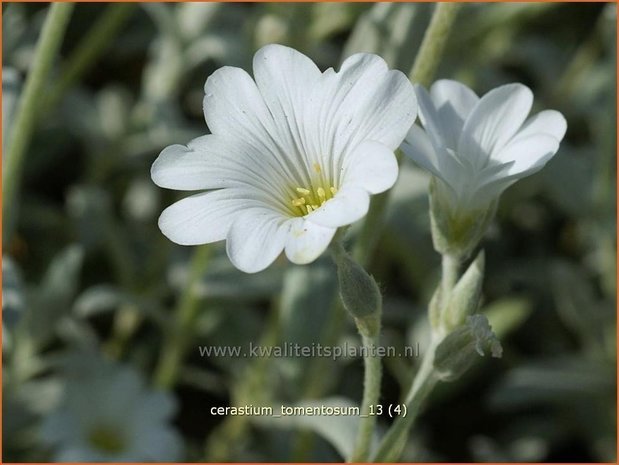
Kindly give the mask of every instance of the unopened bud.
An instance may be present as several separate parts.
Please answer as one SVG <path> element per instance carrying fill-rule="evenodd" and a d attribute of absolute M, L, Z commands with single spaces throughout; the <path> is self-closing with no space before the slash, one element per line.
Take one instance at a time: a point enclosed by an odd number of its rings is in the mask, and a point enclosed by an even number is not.
<path fill-rule="evenodd" d="M 382 309 L 382 297 L 378 286 L 374 278 L 367 273 L 362 266 L 352 259 L 342 248 L 334 253 L 334 259 L 336 264 L 340 293 L 343 305 L 355 320 L 360 331 L 367 336 L 375 336 L 380 329 L 380 321 Z"/>

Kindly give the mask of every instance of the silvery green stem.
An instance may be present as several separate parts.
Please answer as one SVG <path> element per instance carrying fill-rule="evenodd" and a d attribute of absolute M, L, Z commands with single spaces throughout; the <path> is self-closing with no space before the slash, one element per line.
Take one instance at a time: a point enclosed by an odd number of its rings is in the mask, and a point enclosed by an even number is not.
<path fill-rule="evenodd" d="M 382 297 L 378 286 L 373 278 L 346 251 L 338 237 L 332 245 L 332 255 L 337 268 L 338 281 L 341 300 L 344 306 L 353 319 L 362 338 L 364 349 L 364 381 L 360 423 L 350 462 L 367 462 L 376 423 L 376 416 L 371 414 L 371 407 L 377 404 L 380 394 L 382 371 L 381 360 L 376 351 L 379 343 L 382 308 Z"/>
<path fill-rule="evenodd" d="M 8 243 L 14 222 L 15 202 L 19 184 L 25 155 L 35 124 L 36 117 L 38 113 L 41 95 L 44 95 L 49 72 L 62 42 L 74 5 L 73 3 L 52 3 L 50 7 L 38 41 L 32 63 L 16 113 L 15 121 L 12 127 L 11 141 L 6 154 L 3 158 L 3 202 L 2 200 L 4 230 L 3 239 L 4 244 Z"/>
<path fill-rule="evenodd" d="M 435 73 L 443 53 L 449 34 L 457 15 L 462 5 L 458 3 L 444 2 L 437 3 L 429 25 L 426 31 L 422 42 L 409 76 L 413 82 L 421 84 L 425 86 L 429 85 Z"/>
<path fill-rule="evenodd" d="M 372 337 L 362 336 L 363 341 L 363 345 L 367 353 L 364 358 L 364 390 L 361 408 L 361 415 L 368 415 L 361 418 L 353 452 L 349 462 L 367 462 L 369 458 L 370 448 L 372 442 L 376 421 L 376 416 L 371 414 L 372 407 L 378 403 L 380 396 L 382 372 L 381 359 L 376 353 L 376 348 L 379 342 L 379 333 Z"/>
<path fill-rule="evenodd" d="M 484 270 L 484 255 L 481 251 L 463 277 L 459 279 L 460 259 L 447 253 L 442 256 L 442 278 L 436 293 L 440 296 L 437 302 L 430 303 L 438 306 L 438 315 L 433 326 L 432 339 L 405 400 L 407 415 L 398 417 L 385 435 L 373 460 L 377 462 L 389 462 L 398 460 L 406 441 L 408 433 L 427 397 L 439 380 L 448 381 L 456 378 L 467 370 L 474 361 L 470 357 L 472 350 L 465 353 L 461 348 L 465 346 L 470 347 L 474 341 L 476 349 L 483 344 L 490 344 L 493 356 L 500 356 L 500 346 L 484 317 L 469 317 L 479 306 L 479 299 Z M 429 318 L 432 320 L 432 309 Z"/>
<path fill-rule="evenodd" d="M 427 86 L 433 78 L 437 67 L 441 60 L 447 39 L 461 5 L 457 3 L 437 3 L 432 17 L 423 39 L 409 76 L 413 83 L 420 83 Z M 354 251 L 354 256 L 361 264 L 366 265 L 371 258 L 376 247 L 391 194 L 391 189 L 386 192 L 373 196 Z M 398 162 L 402 159 L 398 153 Z"/>
<path fill-rule="evenodd" d="M 441 282 L 442 298 L 443 302 L 447 302 L 452 291 L 458 279 L 459 267 L 459 261 L 456 257 L 446 254 L 442 255 L 442 269 Z"/>
<path fill-rule="evenodd" d="M 377 452 L 373 458 L 372 462 L 393 462 L 398 460 L 407 439 L 408 433 L 410 429 L 417 417 L 429 393 L 431 392 L 438 380 L 433 365 L 435 352 L 440 340 L 433 340 L 424 356 L 420 367 L 415 377 L 405 400 L 406 408 L 406 416 L 398 416 L 390 428 L 380 444 Z"/>

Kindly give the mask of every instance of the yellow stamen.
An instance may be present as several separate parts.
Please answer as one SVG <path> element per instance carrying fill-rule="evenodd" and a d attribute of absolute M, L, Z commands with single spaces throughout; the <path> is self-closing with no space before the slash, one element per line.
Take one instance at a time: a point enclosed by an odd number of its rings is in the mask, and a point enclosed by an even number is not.
<path fill-rule="evenodd" d="M 317 173 L 321 173 L 321 168 L 319 164 L 318 163 L 314 163 L 313 166 L 315 170 Z"/>
<path fill-rule="evenodd" d="M 329 184 L 327 180 L 323 176 L 321 167 L 319 163 L 313 163 L 313 169 L 319 174 L 318 178 L 312 179 L 309 187 L 293 187 L 294 191 L 299 195 L 291 197 L 290 202 L 292 206 L 291 213 L 295 216 L 303 216 L 308 215 L 322 207 L 327 202 L 335 196 L 338 191 L 336 187 Z"/>

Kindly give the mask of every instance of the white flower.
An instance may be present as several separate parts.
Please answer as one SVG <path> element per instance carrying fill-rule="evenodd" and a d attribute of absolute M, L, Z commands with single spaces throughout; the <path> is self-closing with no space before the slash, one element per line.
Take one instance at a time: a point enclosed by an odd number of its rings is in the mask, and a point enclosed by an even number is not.
<path fill-rule="evenodd" d="M 42 440 L 54 448 L 54 460 L 60 462 L 120 462 L 175 461 L 180 459 L 181 443 L 179 436 L 168 423 L 175 409 L 174 399 L 168 394 L 148 390 L 137 372 L 126 366 L 113 365 L 98 358 L 81 356 L 71 360 L 68 365 L 66 385 L 61 405 L 44 420 L 41 429 Z"/>
<path fill-rule="evenodd" d="M 322 73 L 310 59 L 293 49 L 278 45 L 268 45 L 257 51 L 253 61 L 254 81 L 242 68 L 222 67 L 207 79 L 205 86 L 204 112 L 211 134 L 195 139 L 186 146 L 176 145 L 165 148 L 152 166 L 151 175 L 157 185 L 171 189 L 208 191 L 181 200 L 165 210 L 158 221 L 161 231 L 173 241 L 185 245 L 209 243 L 226 239 L 227 254 L 235 266 L 246 272 L 257 272 L 271 264 L 283 250 L 292 262 L 302 264 L 312 262 L 326 249 L 338 227 L 351 224 L 366 215 L 370 195 L 388 190 L 397 179 L 398 168 L 394 153 L 414 121 L 417 107 L 413 87 L 403 73 L 388 69 L 382 58 L 369 54 L 355 54 L 343 63 L 339 72 L 329 69 Z"/>
<path fill-rule="evenodd" d="M 519 179 L 534 173 L 541 169 L 556 152 L 566 131 L 566 122 L 561 113 L 553 110 L 545 110 L 527 119 L 533 100 L 533 95 L 529 88 L 521 84 L 509 84 L 495 88 L 480 98 L 469 88 L 458 82 L 449 80 L 440 80 L 433 85 L 429 93 L 420 85 L 415 86 L 419 107 L 420 119 L 426 131 L 415 125 L 411 128 L 402 147 L 403 151 L 422 167 L 431 172 L 438 180 L 436 187 L 446 200 L 453 213 L 461 215 L 467 212 L 484 210 L 508 187 Z"/>

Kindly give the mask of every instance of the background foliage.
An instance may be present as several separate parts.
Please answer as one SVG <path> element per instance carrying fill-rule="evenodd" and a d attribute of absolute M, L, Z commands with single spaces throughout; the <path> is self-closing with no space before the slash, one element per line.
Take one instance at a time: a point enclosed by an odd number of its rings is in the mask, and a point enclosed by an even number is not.
<path fill-rule="evenodd" d="M 207 132 L 201 109 L 204 79 L 217 68 L 228 64 L 250 70 L 252 54 L 262 45 L 275 42 L 293 46 L 314 59 L 323 70 L 359 50 L 379 53 L 393 66 L 408 73 L 434 5 L 428 4 L 216 4 L 162 4 L 77 4 L 45 94 L 40 96 L 38 125 L 27 154 L 16 211 L 12 239 L 3 247 L 3 458 L 7 461 L 44 461 L 54 458 L 39 434 L 41 425 L 56 407 L 68 375 L 62 367 L 67 354 L 100 357 L 128 365 L 150 383 L 170 391 L 179 405 L 172 421 L 184 444 L 180 460 L 337 461 L 350 438 L 350 418 L 294 418 L 279 422 L 263 418 L 210 416 L 210 406 L 299 402 L 310 398 L 335 404 L 359 404 L 363 369 L 361 360 L 212 358 L 199 357 L 198 345 L 359 342 L 347 318 L 334 310 L 334 273 L 326 260 L 301 268 L 281 260 L 264 272 L 248 276 L 232 268 L 220 244 L 200 249 L 179 247 L 163 237 L 156 225 L 158 215 L 177 195 L 157 188 L 150 180 L 149 167 L 163 146 L 185 142 Z M 486 241 L 485 312 L 502 340 L 505 355 L 500 361 L 485 359 L 460 382 L 441 385 L 414 429 L 403 458 L 408 461 L 615 461 L 616 297 L 616 7 L 611 4 L 525 4 L 467 4 L 460 13 L 437 76 L 465 81 L 480 94 L 500 84 L 519 80 L 534 90 L 536 107 L 560 110 L 568 119 L 568 132 L 559 152 L 542 172 L 515 185 L 504 194 L 495 223 Z M 419 343 L 422 352 L 427 336 L 425 308 L 439 274 L 438 256 L 432 251 L 427 206 L 427 175 L 405 161 L 371 269 L 385 291 L 384 343 L 397 346 Z M 10 124 L 46 11 L 46 5 L 3 3 L 3 153 L 10 142 Z M 415 369 L 415 359 L 386 359 L 382 403 L 397 403 Z M 187 352 L 172 382 L 161 379 L 159 360 L 175 350 Z M 198 305 L 197 319 L 179 327 L 178 311 Z"/>

